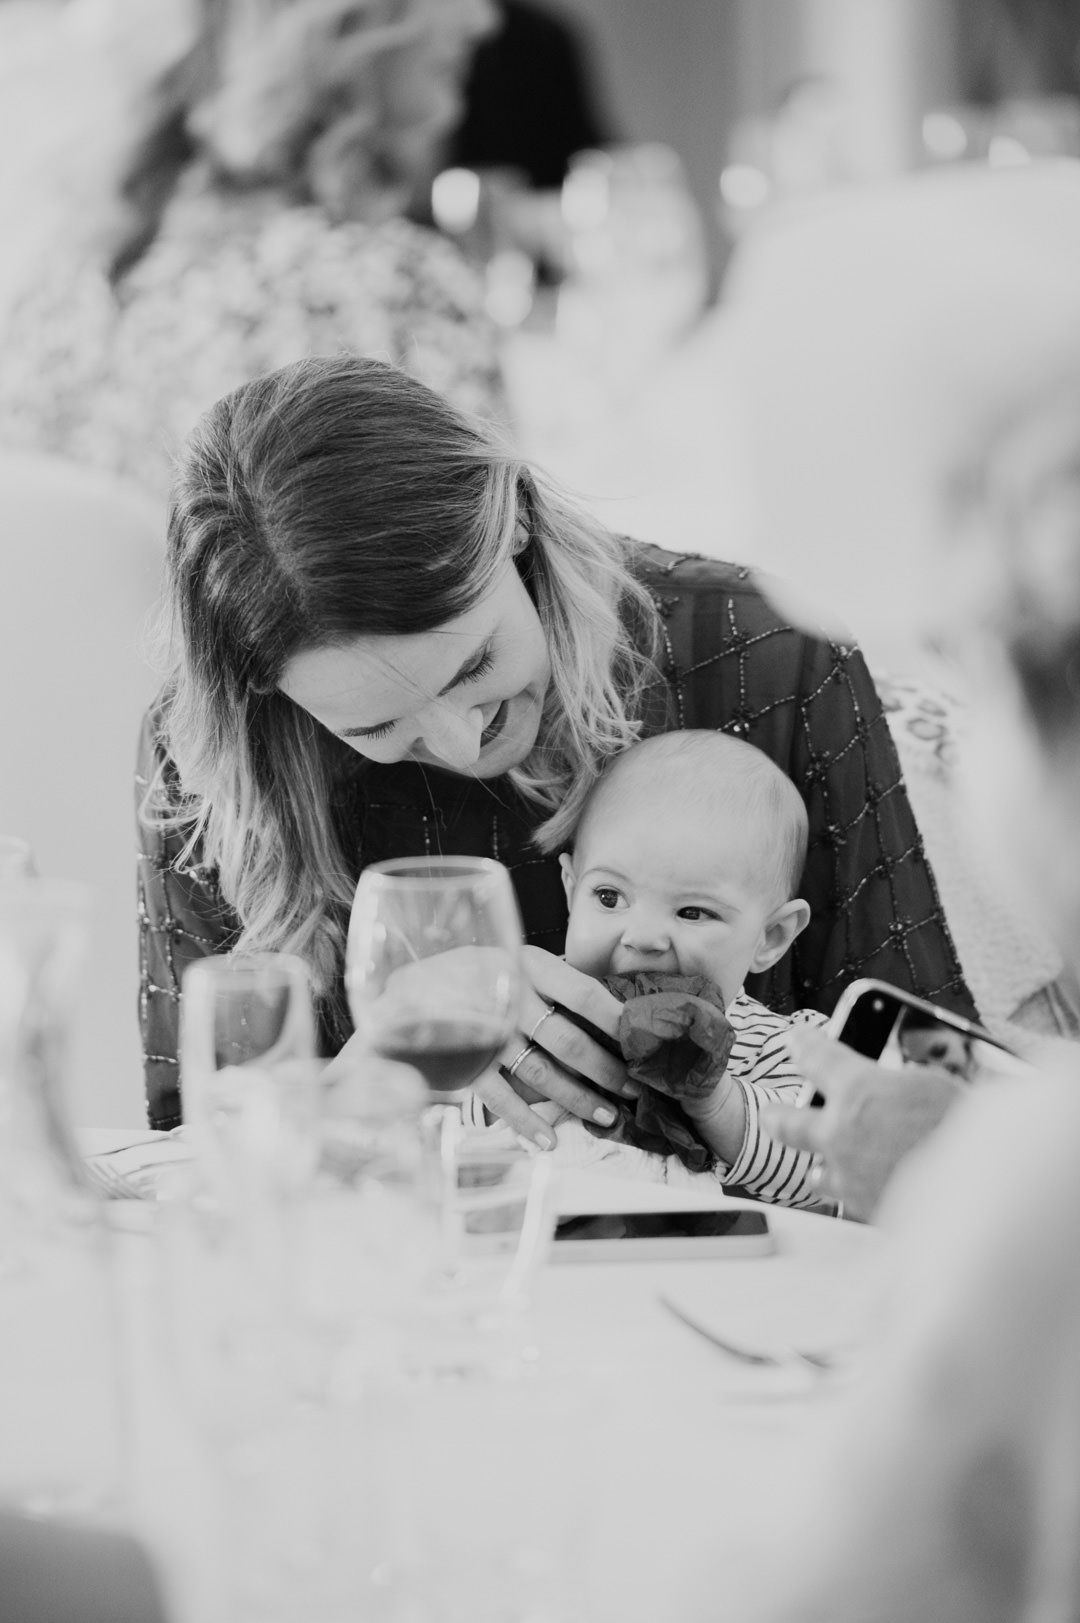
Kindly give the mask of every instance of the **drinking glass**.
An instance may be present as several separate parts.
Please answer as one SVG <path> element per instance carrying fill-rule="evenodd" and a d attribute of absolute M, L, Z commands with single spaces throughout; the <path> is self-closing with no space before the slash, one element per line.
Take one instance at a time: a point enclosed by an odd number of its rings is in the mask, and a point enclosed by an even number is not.
<path fill-rule="evenodd" d="M 90 887 L 68 882 L 10 878 L 0 885 L 0 1497 L 30 1512 L 107 1519 L 119 1510 L 124 1486 L 122 1387 L 112 1255 L 100 1199 L 85 1175 L 69 1119 L 66 1094 L 69 1040 L 75 1022 L 92 904 Z"/>
<path fill-rule="evenodd" d="M 422 1075 L 433 1100 L 448 1103 L 463 1098 L 470 1086 L 492 1063 L 515 1029 L 519 1000 L 522 927 L 509 873 L 501 864 L 487 858 L 420 857 L 373 863 L 359 877 L 350 921 L 346 960 L 346 987 L 353 1019 L 371 1048 L 386 1057 L 413 1065 Z"/>
<path fill-rule="evenodd" d="M 237 1195 L 238 1182 L 254 1175 L 281 1186 L 304 1184 L 317 1163 L 321 1068 L 315 1057 L 315 1029 L 308 969 L 300 958 L 285 953 L 236 953 L 203 958 L 188 966 L 183 976 L 180 1033 L 181 1070 L 185 1116 L 199 1157 L 219 1195 Z"/>

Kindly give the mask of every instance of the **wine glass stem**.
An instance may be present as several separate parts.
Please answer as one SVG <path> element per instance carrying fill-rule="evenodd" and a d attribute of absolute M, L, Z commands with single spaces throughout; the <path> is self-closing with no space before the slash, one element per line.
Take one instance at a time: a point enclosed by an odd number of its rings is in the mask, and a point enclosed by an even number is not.
<path fill-rule="evenodd" d="M 464 1129 L 460 1105 L 440 1102 L 429 1106 L 423 1117 L 425 1160 L 438 1215 L 440 1273 L 450 1279 L 457 1271 L 460 1263 L 461 1221 L 458 1206 L 458 1146 Z"/>

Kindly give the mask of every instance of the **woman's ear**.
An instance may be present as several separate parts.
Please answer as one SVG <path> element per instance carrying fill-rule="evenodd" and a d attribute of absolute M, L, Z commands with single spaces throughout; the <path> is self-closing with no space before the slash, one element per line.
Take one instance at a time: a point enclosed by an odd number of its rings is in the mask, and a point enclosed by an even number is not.
<path fill-rule="evenodd" d="M 810 907 L 803 899 L 796 898 L 782 904 L 774 910 L 767 920 L 757 949 L 749 967 L 751 971 L 760 972 L 772 967 L 783 956 L 794 940 L 806 927 L 810 919 Z"/>
<path fill-rule="evenodd" d="M 559 863 L 563 885 L 566 896 L 568 908 L 572 907 L 576 881 L 571 854 L 563 852 L 559 858 Z"/>

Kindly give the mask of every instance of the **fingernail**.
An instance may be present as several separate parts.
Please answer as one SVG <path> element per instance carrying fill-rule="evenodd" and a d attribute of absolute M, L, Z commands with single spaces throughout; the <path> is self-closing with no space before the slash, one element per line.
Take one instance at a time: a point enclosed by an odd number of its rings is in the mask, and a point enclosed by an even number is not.
<path fill-rule="evenodd" d="M 543 1134 L 537 1134 L 535 1138 L 519 1132 L 514 1135 L 520 1147 L 530 1154 L 535 1155 L 555 1148 L 556 1140 Z"/>
<path fill-rule="evenodd" d="M 603 1106 L 596 1109 L 593 1113 L 593 1120 L 602 1125 L 609 1126 L 615 1122 L 616 1118 L 616 1112 L 611 1107 Z"/>

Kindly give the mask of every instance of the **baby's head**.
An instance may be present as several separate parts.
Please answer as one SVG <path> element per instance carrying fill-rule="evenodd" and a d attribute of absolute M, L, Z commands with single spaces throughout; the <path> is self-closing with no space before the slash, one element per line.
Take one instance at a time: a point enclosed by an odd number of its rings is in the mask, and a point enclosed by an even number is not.
<path fill-rule="evenodd" d="M 614 758 L 593 789 L 575 833 L 572 852 L 560 858 L 570 911 L 566 943 L 567 962 L 594 976 L 652 971 L 706 976 L 720 987 L 727 1006 L 739 992 L 747 973 L 763 971 L 778 961 L 809 920 L 809 906 L 796 896 L 807 849 L 806 807 L 791 780 L 759 749 L 723 733 L 696 730 L 670 733 L 649 739 Z"/>

